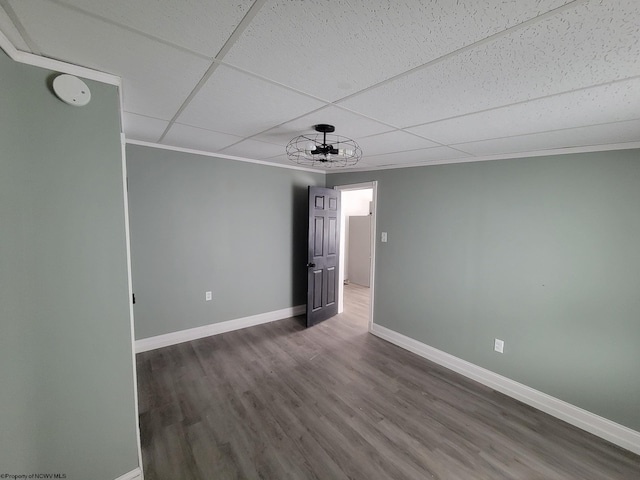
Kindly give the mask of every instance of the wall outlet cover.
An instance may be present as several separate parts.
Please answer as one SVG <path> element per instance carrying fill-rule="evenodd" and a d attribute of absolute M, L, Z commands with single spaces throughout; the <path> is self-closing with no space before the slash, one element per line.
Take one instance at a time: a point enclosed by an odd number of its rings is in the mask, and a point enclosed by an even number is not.
<path fill-rule="evenodd" d="M 504 341 L 499 339 L 495 339 L 494 346 L 494 350 L 499 353 L 503 353 L 504 349 Z"/>

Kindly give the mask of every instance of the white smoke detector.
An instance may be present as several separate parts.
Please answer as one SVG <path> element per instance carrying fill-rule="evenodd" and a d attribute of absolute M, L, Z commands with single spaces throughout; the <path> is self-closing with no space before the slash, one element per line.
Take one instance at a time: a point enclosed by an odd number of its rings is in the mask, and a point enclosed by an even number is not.
<path fill-rule="evenodd" d="M 56 77 L 53 82 L 53 89 L 58 98 L 69 105 L 78 106 L 83 106 L 88 104 L 91 98 L 91 93 L 87 85 L 80 78 L 67 74 L 63 74 Z"/>

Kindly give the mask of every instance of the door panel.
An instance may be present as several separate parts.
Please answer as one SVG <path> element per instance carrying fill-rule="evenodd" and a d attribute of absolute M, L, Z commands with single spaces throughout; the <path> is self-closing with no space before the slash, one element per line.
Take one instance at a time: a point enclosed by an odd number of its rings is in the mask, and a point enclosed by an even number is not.
<path fill-rule="evenodd" d="M 338 242 L 339 240 L 337 236 L 338 226 L 338 219 L 332 216 L 329 220 L 328 247 L 326 252 L 330 255 L 337 255 L 338 251 Z"/>
<path fill-rule="evenodd" d="M 337 314 L 338 306 L 338 277 L 337 273 L 339 253 L 340 199 L 340 192 L 332 189 L 317 187 L 309 187 L 309 201 L 308 272 L 307 326 L 311 326 Z"/>
<path fill-rule="evenodd" d="M 336 268 L 332 267 L 327 269 L 328 280 L 327 283 L 327 306 L 332 305 L 336 300 L 336 288 L 337 284 L 336 279 Z"/>
<path fill-rule="evenodd" d="M 323 256 L 324 238 L 324 217 L 315 217 L 315 228 L 313 256 L 315 258 Z"/>
<path fill-rule="evenodd" d="M 312 310 L 316 311 L 322 307 L 322 298 L 323 274 L 322 270 L 313 270 L 311 275 L 312 283 L 311 288 L 313 291 L 313 295 Z"/>

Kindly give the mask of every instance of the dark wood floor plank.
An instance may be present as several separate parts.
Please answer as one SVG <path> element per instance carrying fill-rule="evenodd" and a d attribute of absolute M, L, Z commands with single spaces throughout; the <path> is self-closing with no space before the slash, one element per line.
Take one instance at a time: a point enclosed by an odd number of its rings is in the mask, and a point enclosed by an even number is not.
<path fill-rule="evenodd" d="M 136 355 L 143 464 L 146 480 L 204 479 L 420 479 L 625 480 L 640 479 L 640 457 L 367 333 L 368 289 L 351 284 L 345 288 L 346 312 L 307 330 L 301 318 L 293 318 L 189 342 Z"/>

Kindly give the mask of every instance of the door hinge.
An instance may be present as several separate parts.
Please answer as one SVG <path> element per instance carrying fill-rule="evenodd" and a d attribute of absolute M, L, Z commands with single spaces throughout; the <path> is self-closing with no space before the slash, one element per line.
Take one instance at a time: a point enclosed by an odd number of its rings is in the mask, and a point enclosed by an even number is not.
<path fill-rule="evenodd" d="M 132 295 L 132 303 L 135 304 L 136 302 L 135 298 L 135 294 L 133 292 Z"/>

